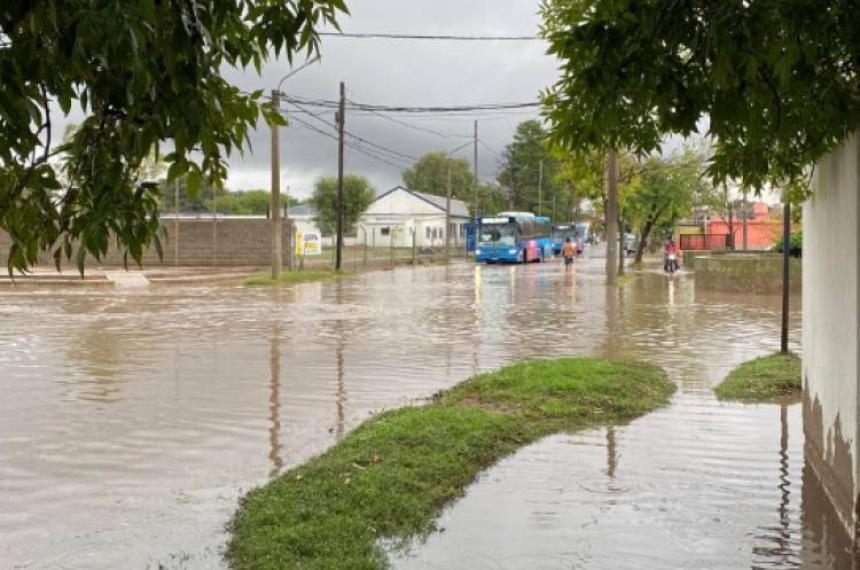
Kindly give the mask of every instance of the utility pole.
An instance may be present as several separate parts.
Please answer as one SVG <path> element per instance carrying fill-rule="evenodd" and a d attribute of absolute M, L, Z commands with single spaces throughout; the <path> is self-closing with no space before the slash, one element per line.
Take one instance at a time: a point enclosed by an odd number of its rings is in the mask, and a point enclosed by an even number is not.
<path fill-rule="evenodd" d="M 783 269 L 782 304 L 781 337 L 781 352 L 784 354 L 788 353 L 789 302 L 789 263 L 790 239 L 791 209 L 787 189 L 783 194 L 784 205 L 783 236 Z"/>
<path fill-rule="evenodd" d="M 539 169 L 538 192 L 538 216 L 542 215 L 542 194 L 543 172 L 543 159 L 539 163 Z"/>
<path fill-rule="evenodd" d="M 748 211 L 747 190 L 745 189 L 743 193 L 743 211 L 742 216 L 743 228 L 743 250 L 746 251 L 748 250 Z"/>
<path fill-rule="evenodd" d="M 476 119 L 474 122 L 473 151 L 473 161 L 474 187 L 474 217 L 477 221 L 478 213 L 478 194 L 479 190 L 478 157 L 478 122 Z"/>
<path fill-rule="evenodd" d="M 343 234 L 343 208 L 344 174 L 343 170 L 344 164 L 344 135 L 345 113 L 345 86 L 344 82 L 340 82 L 340 96 L 339 109 L 337 118 L 338 134 L 339 138 L 338 147 L 338 179 L 336 205 L 336 245 L 335 270 L 340 272 L 342 260 Z"/>
<path fill-rule="evenodd" d="M 626 249 L 625 227 L 624 220 L 620 218 L 619 221 L 619 240 L 618 263 L 618 275 L 620 276 L 625 274 L 625 258 L 626 254 L 625 247 Z"/>
<path fill-rule="evenodd" d="M 451 228 L 450 218 L 452 184 L 450 160 L 448 160 L 447 177 L 446 207 L 445 230 L 445 259 L 447 263 L 449 257 L 450 237 L 450 226 Z"/>
<path fill-rule="evenodd" d="M 177 178 L 174 182 L 174 234 L 173 238 L 174 246 L 174 265 L 179 266 L 179 179 Z"/>
<path fill-rule="evenodd" d="M 607 284 L 612 285 L 616 283 L 617 272 L 618 224 L 617 191 L 618 178 L 617 165 L 617 153 L 615 149 L 609 151 L 607 159 L 608 181 L 607 204 L 605 213 L 606 227 L 606 270 Z"/>
<path fill-rule="evenodd" d="M 273 123 L 270 127 L 271 131 L 271 207 L 272 251 L 271 274 L 273 280 L 278 281 L 281 275 L 282 267 L 282 233 L 280 207 L 280 158 L 279 129 L 278 125 Z M 279 112 L 280 90 L 273 89 L 271 104 L 273 112 Z"/>

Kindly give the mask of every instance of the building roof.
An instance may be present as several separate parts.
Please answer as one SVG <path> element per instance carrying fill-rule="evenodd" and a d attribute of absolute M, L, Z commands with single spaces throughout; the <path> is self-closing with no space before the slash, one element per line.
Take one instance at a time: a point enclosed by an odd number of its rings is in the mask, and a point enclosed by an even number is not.
<path fill-rule="evenodd" d="M 316 210 L 309 205 L 301 204 L 302 205 L 291 206 L 288 211 L 291 217 L 301 217 L 306 216 L 311 217 L 315 217 L 317 214 Z"/>
<path fill-rule="evenodd" d="M 397 186 L 378 195 L 374 200 L 378 200 L 396 191 L 401 190 L 416 197 L 417 198 L 426 202 L 437 208 L 442 212 L 446 212 L 446 197 L 410 190 L 401 186 Z M 464 201 L 455 198 L 451 198 L 451 216 L 468 217 L 470 216 L 468 208 Z"/>

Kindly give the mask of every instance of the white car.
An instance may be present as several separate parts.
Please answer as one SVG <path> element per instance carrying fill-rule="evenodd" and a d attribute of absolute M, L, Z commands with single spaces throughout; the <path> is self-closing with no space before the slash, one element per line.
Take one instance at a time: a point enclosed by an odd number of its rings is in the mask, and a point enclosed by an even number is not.
<path fill-rule="evenodd" d="M 626 233 L 624 239 L 624 247 L 626 254 L 630 255 L 636 252 L 636 239 L 633 233 Z"/>

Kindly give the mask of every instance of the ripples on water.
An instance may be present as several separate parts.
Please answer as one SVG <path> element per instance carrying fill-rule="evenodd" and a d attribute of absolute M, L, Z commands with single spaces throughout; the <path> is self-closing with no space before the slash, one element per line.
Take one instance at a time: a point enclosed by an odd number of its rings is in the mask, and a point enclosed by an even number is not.
<path fill-rule="evenodd" d="M 709 389 L 734 364 L 774 349 L 778 342 L 778 299 L 697 293 L 691 278 L 645 274 L 621 289 L 603 287 L 599 260 L 590 260 L 567 274 L 557 265 L 518 267 L 458 265 L 371 273 L 334 283 L 311 283 L 277 291 L 203 287 L 144 291 L 4 292 L 0 298 L 0 542 L 0 567 L 71 568 L 219 567 L 224 525 L 242 492 L 327 447 L 374 411 L 415 401 L 472 375 L 520 358 L 580 354 L 643 357 L 664 365 L 681 389 L 671 406 L 627 426 L 549 438 L 503 461 L 445 514 L 442 532 L 395 561 L 398 567 L 544 568 L 797 567 L 799 562 L 833 555 L 821 535 L 829 518 L 804 527 L 807 509 L 800 509 L 802 446 L 798 408 L 789 407 L 781 424 L 779 406 L 742 407 L 716 404 Z"/>

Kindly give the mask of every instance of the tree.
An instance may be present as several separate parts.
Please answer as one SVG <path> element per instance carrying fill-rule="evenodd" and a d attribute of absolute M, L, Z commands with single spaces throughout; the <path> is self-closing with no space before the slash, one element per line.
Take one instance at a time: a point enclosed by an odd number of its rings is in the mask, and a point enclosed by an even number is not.
<path fill-rule="evenodd" d="M 729 1 L 722 2 L 654 0 L 645 2 L 618 2 L 610 0 L 546 0 L 542 8 L 544 37 L 549 41 L 549 53 L 560 59 L 561 78 L 543 97 L 553 136 L 563 147 L 581 152 L 595 149 L 628 148 L 639 155 L 658 150 L 665 134 L 688 135 L 699 132 L 705 124 L 716 145 L 708 170 L 716 183 L 734 179 L 744 188 L 761 189 L 769 183 L 776 187 L 803 184 L 810 166 L 839 143 L 860 123 L 860 55 L 856 40 L 856 12 L 851 2 L 810 3 L 806 0 L 790 0 L 751 2 Z"/>
<path fill-rule="evenodd" d="M 267 190 L 251 190 L 245 191 L 219 192 L 216 196 L 214 210 L 219 213 L 230 215 L 267 215 L 271 206 L 271 193 Z M 298 204 L 298 201 L 285 195 L 281 195 L 282 208 L 287 205 L 292 206 Z M 211 199 L 208 204 L 211 210 Z"/>
<path fill-rule="evenodd" d="M 441 196 L 447 196 L 448 173 L 449 167 L 451 172 L 452 197 L 466 202 L 473 210 L 474 194 L 474 176 L 468 161 L 449 157 L 445 152 L 433 152 L 424 155 L 411 167 L 402 172 L 402 179 L 408 189 Z"/>
<path fill-rule="evenodd" d="M 352 233 L 360 217 L 368 207 L 375 197 L 375 190 L 366 178 L 358 175 L 349 174 L 344 177 L 344 233 Z M 323 177 L 316 181 L 309 203 L 317 212 L 316 220 L 322 232 L 327 233 L 333 233 L 336 225 L 337 177 Z"/>
<path fill-rule="evenodd" d="M 556 174 L 558 170 L 558 162 L 551 150 L 547 133 L 541 123 L 536 120 L 528 120 L 517 125 L 513 140 L 505 149 L 502 155 L 498 183 L 509 190 L 509 207 L 514 209 L 534 212 L 546 215 L 554 199 L 558 200 L 563 195 L 556 181 Z"/>
<path fill-rule="evenodd" d="M 173 150 L 164 156 L 170 181 L 186 175 L 191 195 L 204 183 L 221 186 L 226 176 L 226 156 L 242 148 L 261 115 L 270 123 L 283 124 L 283 119 L 261 103 L 262 91 L 247 95 L 223 79 L 222 69 L 252 65 L 259 71 L 271 52 L 291 58 L 300 51 L 314 52 L 318 46 L 317 27 L 336 23 L 337 13 L 347 11 L 342 0 L 260 0 L 173 2 L 114 0 L 70 0 L 63 2 L 46 0 L 31 2 L 14 1 L 0 3 L 0 159 L 0 228 L 11 236 L 8 270 L 23 270 L 36 261 L 39 251 L 51 251 L 57 263 L 77 250 L 77 264 L 82 272 L 86 255 L 103 256 L 112 238 L 137 262 L 150 244 L 161 247 L 157 239 L 159 199 L 157 184 L 138 175 L 142 161 L 163 143 Z M 52 129 L 52 103 L 68 114 L 75 103 L 86 116 L 68 142 L 55 147 Z M 61 185 L 51 158 L 61 155 L 66 184 Z"/>
<path fill-rule="evenodd" d="M 667 158 L 653 157 L 647 160 L 643 169 L 641 181 L 627 199 L 626 210 L 629 220 L 637 232 L 638 240 L 635 263 L 641 263 L 645 247 L 653 231 L 662 227 L 671 227 L 682 217 L 691 213 L 694 205 L 705 202 L 714 187 L 703 182 L 704 166 L 704 155 L 688 149 L 684 153 Z"/>

